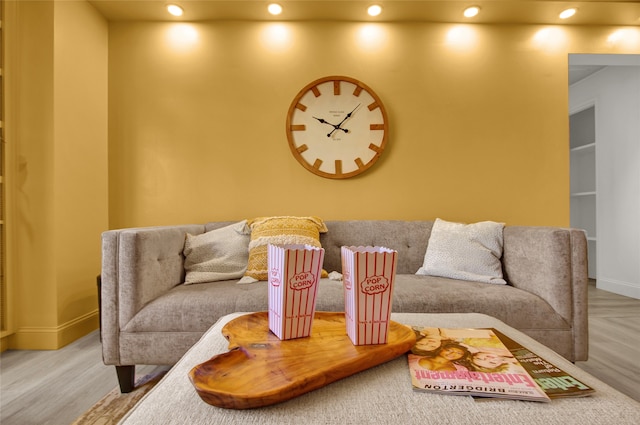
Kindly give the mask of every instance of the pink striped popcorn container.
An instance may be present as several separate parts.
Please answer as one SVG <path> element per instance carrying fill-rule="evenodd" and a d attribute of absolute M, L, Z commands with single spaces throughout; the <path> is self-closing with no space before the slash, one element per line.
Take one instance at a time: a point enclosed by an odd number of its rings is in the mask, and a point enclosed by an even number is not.
<path fill-rule="evenodd" d="M 267 252 L 269 273 L 268 278 L 268 311 L 269 329 L 282 340 L 306 337 L 310 335 L 315 311 L 317 290 L 321 274 L 324 256 L 324 249 L 307 245 L 275 245 L 269 244 Z"/>
<path fill-rule="evenodd" d="M 387 343 L 390 317 L 392 307 L 393 291 L 397 262 L 397 251 L 382 247 L 369 246 L 365 247 L 350 247 L 342 246 L 341 250 L 343 282 L 345 297 L 345 317 L 347 333 L 354 345 L 371 345 Z"/>

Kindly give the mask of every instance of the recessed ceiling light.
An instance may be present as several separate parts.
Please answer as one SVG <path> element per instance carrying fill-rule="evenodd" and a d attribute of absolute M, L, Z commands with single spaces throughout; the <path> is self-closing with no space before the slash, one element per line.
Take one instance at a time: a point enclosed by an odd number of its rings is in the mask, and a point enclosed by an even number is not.
<path fill-rule="evenodd" d="M 463 15 L 468 18 L 474 17 L 479 14 L 480 8 L 479 6 L 471 6 L 473 7 L 469 7 L 464 10 Z"/>
<path fill-rule="evenodd" d="M 377 5 L 372 5 L 368 7 L 367 12 L 370 16 L 377 16 L 381 14 L 382 8 L 381 6 L 376 4 Z"/>
<path fill-rule="evenodd" d="M 567 19 L 573 16 L 574 16 L 577 11 L 577 9 L 575 8 L 568 8 L 570 9 L 563 10 L 559 15 L 560 18 L 563 19 Z"/>
<path fill-rule="evenodd" d="M 167 9 L 170 14 L 174 16 L 182 16 L 184 12 L 182 8 L 182 7 L 179 6 L 174 4 L 169 4 L 168 6 L 167 4 Z"/>
<path fill-rule="evenodd" d="M 272 3 L 268 5 L 268 12 L 273 15 L 277 15 L 281 14 L 283 9 L 282 6 L 276 3 Z"/>

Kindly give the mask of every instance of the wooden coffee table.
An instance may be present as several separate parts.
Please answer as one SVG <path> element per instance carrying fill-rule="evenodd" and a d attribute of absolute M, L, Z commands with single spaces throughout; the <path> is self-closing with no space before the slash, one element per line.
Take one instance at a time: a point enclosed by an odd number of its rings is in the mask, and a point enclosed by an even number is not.
<path fill-rule="evenodd" d="M 539 424 L 640 424 L 640 404 L 590 375 L 533 339 L 490 316 L 472 313 L 464 314 L 430 314 L 392 313 L 392 320 L 408 325 L 440 327 L 490 327 L 495 328 L 563 369 L 596 390 L 595 394 L 589 397 L 570 399 L 556 399 L 548 403 L 501 400 L 474 401 L 472 397 L 413 392 L 405 355 L 282 403 L 257 409 L 237 410 L 216 407 L 202 401 L 189 379 L 189 370 L 218 354 L 228 351 L 228 341 L 221 335 L 221 329 L 228 321 L 246 313 L 236 313 L 224 317 L 205 333 L 202 337 L 168 373 L 121 421 L 122 425 L 173 424 L 380 424 L 402 423 L 407 424 Z"/>

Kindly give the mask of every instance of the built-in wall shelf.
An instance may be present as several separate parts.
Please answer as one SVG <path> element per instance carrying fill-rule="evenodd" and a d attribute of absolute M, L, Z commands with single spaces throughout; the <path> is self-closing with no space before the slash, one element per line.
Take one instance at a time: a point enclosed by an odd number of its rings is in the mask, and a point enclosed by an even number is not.
<path fill-rule="evenodd" d="M 589 277 L 596 278 L 596 203 L 597 196 L 596 179 L 596 143 L 595 120 L 595 105 L 588 106 L 570 115 L 570 215 L 571 227 L 583 229 L 587 234 L 589 262 Z"/>
<path fill-rule="evenodd" d="M 576 153 L 584 152 L 586 153 L 595 152 L 595 142 L 591 143 L 589 143 L 575 147 L 571 148 L 569 152 Z"/>

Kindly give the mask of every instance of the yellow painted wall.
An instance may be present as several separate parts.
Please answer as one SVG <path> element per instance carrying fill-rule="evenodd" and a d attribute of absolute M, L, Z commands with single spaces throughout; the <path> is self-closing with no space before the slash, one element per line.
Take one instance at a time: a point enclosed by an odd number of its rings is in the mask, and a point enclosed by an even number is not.
<path fill-rule="evenodd" d="M 9 105 L 13 120 L 6 123 L 16 137 L 6 142 L 12 146 L 16 163 L 13 181 L 7 175 L 7 183 L 15 185 L 14 198 L 8 200 L 8 206 L 13 209 L 13 232 L 15 240 L 7 258 L 15 262 L 14 272 L 9 283 L 14 290 L 13 307 L 10 311 L 14 314 L 16 327 L 15 344 L 36 339 L 45 340 L 47 344 L 53 342 L 49 331 L 56 328 L 57 322 L 55 263 L 54 248 L 55 233 L 52 226 L 54 194 L 51 189 L 53 180 L 53 49 L 53 4 L 16 3 L 5 18 L 8 22 L 4 29 L 15 43 L 11 45 L 5 59 L 7 69 L 6 82 L 12 85 L 14 99 Z"/>
<path fill-rule="evenodd" d="M 8 256 L 12 273 L 8 278 L 11 289 L 11 329 L 3 334 L 3 348 L 34 349 L 56 349 L 98 327 L 96 278 L 101 265 L 100 232 L 108 227 L 107 180 L 107 91 L 108 27 L 106 21 L 87 2 L 7 2 L 4 30 L 8 37 L 5 59 L 8 94 L 7 132 L 12 155 L 11 170 L 7 170 L 7 182 L 12 188 L 8 207 L 12 211 L 10 223 L 12 239 Z"/>
<path fill-rule="evenodd" d="M 98 328 L 96 276 L 100 273 L 101 261 L 100 234 L 108 224 L 108 107 L 108 24 L 91 6 L 84 2 L 55 2 L 54 54 L 54 131 L 55 149 L 53 154 L 55 191 L 54 203 L 55 231 L 54 251 L 56 256 L 57 298 L 57 319 L 61 328 L 59 332 L 62 342 L 69 342 L 89 331 Z"/>
<path fill-rule="evenodd" d="M 109 28 L 109 68 L 110 224 L 111 228 L 198 222 L 277 214 L 316 215 L 326 219 L 433 219 L 437 217 L 461 221 L 496 220 L 512 224 L 568 226 L 569 222 L 568 93 L 568 53 L 638 53 L 638 39 L 631 47 L 607 41 L 614 28 L 548 27 L 529 25 L 464 25 L 420 23 L 299 22 L 289 23 L 243 22 L 168 23 L 112 22 Z M 347 180 L 332 180 L 315 176 L 299 165 L 289 151 L 285 131 L 286 112 L 296 93 L 308 83 L 326 75 L 348 75 L 373 87 L 387 108 L 390 124 L 389 146 L 377 164 L 363 175 Z"/>

